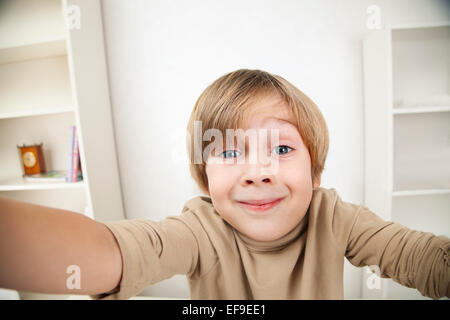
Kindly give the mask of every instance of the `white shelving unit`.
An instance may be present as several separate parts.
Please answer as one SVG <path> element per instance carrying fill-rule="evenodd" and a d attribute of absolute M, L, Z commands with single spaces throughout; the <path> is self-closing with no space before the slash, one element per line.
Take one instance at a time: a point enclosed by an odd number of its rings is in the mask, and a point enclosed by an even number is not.
<path fill-rule="evenodd" d="M 114 140 L 105 57 L 101 7 L 100 0 L 42 0 L 38 1 L 18 0 L 3 0 L 0 9 L 0 195 L 24 201 L 68 210 L 86 215 L 98 221 L 103 221 L 124 219 L 119 176 Z M 56 182 L 27 182 L 22 177 L 22 169 L 16 145 L 42 143 L 47 170 L 67 170 L 69 166 L 69 143 L 71 125 L 77 125 L 82 170 L 84 180 L 76 183 Z M 69 29 L 66 18 L 73 7 L 78 7 L 80 14 L 80 28 Z M 45 296 L 38 295 L 31 298 L 41 298 Z"/>
<path fill-rule="evenodd" d="M 29 1 L 25 0 L 3 0 L 0 15 L 0 195 L 45 205 L 59 207 L 85 214 L 99 221 L 116 220 L 124 218 L 111 115 L 103 39 L 101 8 L 99 0 L 64 1 L 56 0 Z M 45 160 L 48 170 L 67 170 L 69 165 L 69 148 L 70 128 L 73 124 L 77 126 L 84 181 L 75 183 L 27 182 L 21 177 L 22 171 L 17 145 L 43 143 Z M 76 6 L 80 13 L 80 27 L 69 30 L 66 21 L 70 6 Z"/>
<path fill-rule="evenodd" d="M 365 112 L 365 205 L 382 218 L 400 223 L 412 229 L 429 232 L 450 237 L 450 22 L 426 25 L 391 26 L 385 29 L 372 31 L 363 40 Z M 363 281 L 363 297 L 397 299 L 425 299 L 417 290 L 404 287 L 389 279 L 383 279 L 381 290 L 369 290 Z"/>

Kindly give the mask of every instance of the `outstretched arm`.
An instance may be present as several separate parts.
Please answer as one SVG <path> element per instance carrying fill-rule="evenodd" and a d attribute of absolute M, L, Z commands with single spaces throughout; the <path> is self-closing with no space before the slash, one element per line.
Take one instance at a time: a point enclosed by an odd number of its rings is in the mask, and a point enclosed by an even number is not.
<path fill-rule="evenodd" d="M 450 295 L 450 239 L 444 236 L 437 236 L 431 233 L 412 230 L 400 224 L 383 220 L 366 208 L 362 207 L 353 224 L 348 240 L 346 256 L 352 264 L 356 266 L 377 265 L 380 269 L 382 277 L 388 277 L 405 286 L 418 289 L 424 295 L 436 299 Z"/>
<path fill-rule="evenodd" d="M 118 286 L 122 273 L 122 259 L 118 244 L 110 230 L 103 224 L 77 213 L 22 202 L 6 198 L 0 197 L 0 287 L 35 292 L 63 294 L 96 294 L 110 291 Z M 67 272 L 70 265 L 79 267 L 80 289 L 67 287 L 68 278 L 76 275 Z"/>

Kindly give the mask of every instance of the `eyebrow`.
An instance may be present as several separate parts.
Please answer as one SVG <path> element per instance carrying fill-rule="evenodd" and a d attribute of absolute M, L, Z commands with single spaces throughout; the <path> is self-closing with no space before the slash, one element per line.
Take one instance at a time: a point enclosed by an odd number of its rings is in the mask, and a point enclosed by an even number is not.
<path fill-rule="evenodd" d="M 279 139 L 288 139 L 294 141 L 298 140 L 299 136 L 300 136 L 300 140 L 302 139 L 301 137 L 296 128 L 287 128 L 285 127 L 287 124 L 291 124 L 291 123 L 285 120 L 281 119 L 275 119 L 277 120 L 281 120 L 278 122 L 283 122 L 282 125 L 284 128 L 265 128 L 267 129 L 267 133 L 270 138 L 271 134 L 271 130 L 275 130 L 278 129 L 279 135 Z M 225 137 L 224 135 L 223 140 L 226 147 L 226 136 Z M 245 141 L 245 145 L 248 145 L 247 140 L 246 138 Z M 235 140 L 234 140 L 234 145 L 237 141 Z M 234 138 L 235 139 L 238 137 L 234 137 Z M 264 123 L 266 122 L 265 120 Z"/>
<path fill-rule="evenodd" d="M 272 117 L 265 119 L 262 124 L 266 124 L 269 120 L 274 120 L 280 124 L 280 127 L 284 127 L 285 128 L 288 125 L 290 125 L 294 127 L 295 128 L 290 128 L 283 129 L 283 128 L 279 128 L 280 136 L 283 135 L 292 136 L 293 134 L 293 130 L 295 129 L 295 133 L 299 133 L 297 128 L 294 123 L 286 119 L 273 117 Z M 269 130 L 269 131 L 273 129 L 273 128 Z"/>
<path fill-rule="evenodd" d="M 296 129 L 294 133 L 294 130 L 292 129 L 281 129 L 280 127 L 279 132 L 279 139 L 288 139 L 293 141 L 297 141 L 298 140 L 300 135 Z M 270 133 L 270 130 L 269 131 Z M 301 137 L 300 138 L 301 140 Z"/>
<path fill-rule="evenodd" d="M 272 117 L 265 119 L 263 122 L 264 125 L 267 121 L 274 120 L 279 123 L 283 125 L 288 124 L 294 125 L 295 124 L 290 121 L 286 119 L 273 117 Z"/>

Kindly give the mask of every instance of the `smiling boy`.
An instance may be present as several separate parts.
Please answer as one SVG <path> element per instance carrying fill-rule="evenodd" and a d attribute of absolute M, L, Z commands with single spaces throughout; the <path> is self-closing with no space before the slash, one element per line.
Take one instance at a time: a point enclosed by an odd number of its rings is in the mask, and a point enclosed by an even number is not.
<path fill-rule="evenodd" d="M 334 189 L 320 188 L 320 180 L 328 149 L 328 132 L 324 118 L 315 104 L 304 94 L 283 78 L 263 71 L 245 69 L 226 74 L 211 84 L 198 99 L 188 123 L 188 147 L 191 175 L 205 194 L 187 201 L 180 215 L 169 217 L 159 222 L 148 220 L 123 220 L 103 224 L 59 210 L 0 199 L 0 239 L 26 239 L 10 246 L 0 246 L 0 286 L 67 292 L 62 286 L 62 278 L 58 270 L 67 264 L 79 265 L 85 281 L 79 293 L 91 294 L 96 299 L 130 298 L 148 286 L 177 274 L 187 274 L 192 299 L 342 299 L 344 259 L 359 267 L 370 265 L 378 265 L 382 277 L 389 277 L 406 286 L 416 288 L 424 295 L 434 298 L 449 296 L 450 268 L 449 256 L 450 240 L 445 237 L 409 229 L 399 224 L 382 220 L 364 206 L 343 202 Z M 202 124 L 202 134 L 214 128 L 225 135 L 228 129 L 242 129 L 246 132 L 259 132 L 254 140 L 241 135 L 217 143 L 215 148 L 204 154 L 200 162 L 196 161 L 194 134 L 196 121 Z M 40 269 L 51 281 L 45 285 L 36 283 L 22 266 L 25 262 L 29 259 L 40 257 Z M 60 242 L 80 244 L 71 247 L 51 246 L 56 235 L 55 228 L 59 230 Z M 271 143 L 261 143 L 267 132 L 276 132 L 277 139 L 269 139 Z M 21 270 L 28 283 L 13 274 L 15 267 Z M 209 141 L 201 141 L 201 151 L 205 150 Z M 28 229 L 32 236 L 17 229 Z M 56 262 L 56 266 L 49 267 L 50 261 Z M 42 238 L 35 243 L 29 239 Z M 17 249 L 25 254 L 16 254 Z"/>

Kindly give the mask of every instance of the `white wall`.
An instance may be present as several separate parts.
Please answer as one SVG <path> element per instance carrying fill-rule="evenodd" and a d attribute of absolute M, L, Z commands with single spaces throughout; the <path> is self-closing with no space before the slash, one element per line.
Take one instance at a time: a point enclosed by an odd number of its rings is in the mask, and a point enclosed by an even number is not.
<path fill-rule="evenodd" d="M 189 115 L 197 98 L 206 86 L 223 74 L 239 68 L 258 68 L 283 76 L 312 98 L 323 112 L 330 130 L 330 149 L 322 181 L 323 187 L 336 188 L 343 200 L 359 204 L 363 202 L 363 153 L 362 38 L 366 32 L 367 7 L 372 4 L 381 7 L 381 24 L 422 23 L 450 20 L 450 9 L 448 1 L 428 0 L 345 0 L 296 1 L 292 0 L 235 0 L 221 1 L 193 0 L 187 1 L 107 0 L 102 2 L 113 114 L 125 210 L 128 218 L 147 218 L 159 220 L 169 215 L 178 215 L 186 200 L 198 194 L 190 177 L 186 161 L 175 161 L 175 156 L 185 157 L 184 134 Z M 146 289 L 144 294 L 171 297 L 188 297 L 187 282 L 183 276 L 176 277 Z M 345 270 L 345 298 L 360 298 L 361 271 L 347 263 Z"/>

